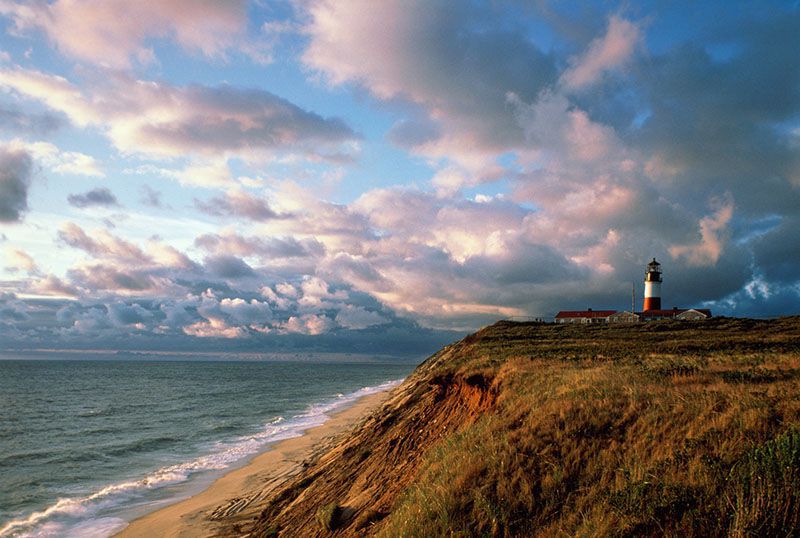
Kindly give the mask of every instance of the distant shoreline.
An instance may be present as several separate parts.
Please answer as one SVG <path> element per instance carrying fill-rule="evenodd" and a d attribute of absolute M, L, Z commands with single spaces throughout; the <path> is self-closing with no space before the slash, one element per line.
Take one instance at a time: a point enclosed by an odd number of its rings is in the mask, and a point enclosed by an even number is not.
<path fill-rule="evenodd" d="M 281 441 L 268 447 L 243 466 L 237 467 L 220 477 L 204 490 L 191 497 L 162 508 L 133 520 L 115 536 L 122 538 L 161 536 L 166 537 L 182 537 L 207 536 L 233 526 L 238 521 L 251 520 L 260 510 L 264 499 L 269 492 L 302 469 L 302 462 L 327 445 L 327 441 L 350 428 L 385 400 L 390 393 L 390 389 L 363 396 L 350 405 L 331 414 L 330 418 L 323 424 L 306 430 L 301 436 Z"/>

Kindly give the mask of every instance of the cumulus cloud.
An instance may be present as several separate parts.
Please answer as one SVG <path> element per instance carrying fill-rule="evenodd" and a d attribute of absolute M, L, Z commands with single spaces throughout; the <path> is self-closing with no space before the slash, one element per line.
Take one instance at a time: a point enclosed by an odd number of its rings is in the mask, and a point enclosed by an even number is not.
<path fill-rule="evenodd" d="M 8 327 L 15 323 L 24 322 L 28 321 L 31 317 L 28 312 L 28 307 L 24 302 L 19 300 L 12 294 L 0 294 L 0 328 L 4 325 Z"/>
<path fill-rule="evenodd" d="M 108 188 L 103 187 L 99 187 L 83 193 L 69 195 L 67 199 L 69 204 L 79 208 L 83 208 L 96 206 L 107 207 L 119 206 L 117 198 Z"/>
<path fill-rule="evenodd" d="M 352 82 L 362 85 L 380 99 L 400 98 L 414 103 L 423 109 L 426 117 L 413 123 L 400 123 L 390 137 L 407 146 L 413 144 L 422 153 L 452 158 L 473 165 L 484 162 L 488 154 L 517 147 L 525 141 L 505 102 L 505 93 L 512 92 L 531 100 L 556 77 L 554 58 L 541 50 L 529 39 L 525 29 L 508 21 L 499 10 L 495 12 L 490 6 L 467 3 L 452 4 L 394 0 L 382 3 L 379 17 L 368 2 L 316 0 L 307 4 L 308 22 L 305 30 L 311 40 L 302 58 L 305 64 L 321 73 L 333 84 Z"/>
<path fill-rule="evenodd" d="M 129 304 L 118 302 L 107 305 L 108 315 L 113 324 L 124 326 L 125 325 L 136 325 L 143 328 L 145 322 L 152 318 L 152 313 L 137 303 Z"/>
<path fill-rule="evenodd" d="M 347 305 L 336 313 L 335 321 L 338 325 L 347 329 L 362 329 L 373 326 L 385 324 L 390 321 L 377 312 L 367 310 L 359 306 Z"/>
<path fill-rule="evenodd" d="M 568 69 L 561 75 L 561 79 L 565 85 L 571 89 L 581 89 L 596 82 L 605 72 L 622 66 L 628 61 L 641 37 L 639 26 L 617 15 L 613 15 L 609 20 L 606 34 L 602 37 L 593 40 L 585 52 L 578 57 L 573 58 Z"/>
<path fill-rule="evenodd" d="M 234 186 L 235 182 L 225 159 L 215 159 L 213 160 L 189 164 L 185 168 L 178 170 L 159 169 L 158 173 L 176 180 L 183 186 L 192 186 L 204 188 L 221 188 Z"/>
<path fill-rule="evenodd" d="M 669 14 L 634 21 L 621 12 L 559 19 L 561 6 L 509 3 L 443 5 L 429 2 L 385 2 L 380 17 L 364 3 L 315 0 L 299 4 L 308 41 L 302 57 L 306 66 L 332 84 L 358 86 L 399 118 L 385 135 L 390 142 L 424 157 L 433 171 L 427 183 L 365 189 L 349 202 L 352 184 L 322 192 L 317 186 L 271 178 L 256 182 L 237 177 L 242 157 L 275 155 L 321 159 L 357 153 L 357 136 L 342 123 L 313 115 L 264 92 L 225 87 L 174 86 L 112 73 L 86 90 L 62 78 L 13 67 L 0 71 L 1 84 L 65 113 L 75 124 L 99 127 L 123 152 L 180 158 L 157 173 L 184 186 L 225 189 L 196 202 L 194 207 L 221 220 L 220 230 L 203 230 L 187 252 L 205 257 L 202 264 L 156 240 L 136 244 L 106 232 L 65 224 L 59 233 L 61 242 L 88 254 L 62 276 L 41 278 L 29 288 L 60 290 L 82 298 L 81 307 L 61 313 L 77 329 L 113 327 L 177 338 L 191 336 L 259 342 L 335 341 L 344 334 L 391 335 L 418 322 L 430 327 L 467 330 L 504 316 L 554 314 L 559 308 L 629 307 L 631 281 L 640 282 L 645 262 L 655 255 L 665 266 L 664 300 L 671 306 L 708 306 L 721 313 L 787 313 L 800 283 L 794 264 L 800 208 L 797 119 L 800 108 L 800 66 L 797 13 L 747 8 L 678 35 L 668 30 Z M 119 324 L 109 314 L 117 302 L 129 305 L 131 324 Z M 733 43 L 730 54 L 715 53 L 718 42 Z M 137 317 L 135 303 L 152 314 Z"/>
<path fill-rule="evenodd" d="M 28 208 L 28 193 L 33 171 L 33 161 L 29 153 L 20 149 L 10 149 L 6 147 L 0 147 L 0 222 L 14 222 L 22 220 L 23 215 Z"/>
<path fill-rule="evenodd" d="M 199 321 L 183 328 L 183 332 L 187 335 L 204 338 L 222 338 L 231 339 L 244 337 L 247 333 L 245 329 L 241 327 L 233 327 L 228 325 L 222 320 L 213 319 L 208 321 Z"/>
<path fill-rule="evenodd" d="M 693 266 L 714 266 L 722 255 L 728 232 L 727 228 L 733 216 L 734 205 L 730 195 L 712 200 L 712 204 L 715 208 L 713 214 L 702 218 L 699 222 L 700 242 L 693 245 L 677 245 L 670 247 L 669 251 L 673 258 L 685 258 L 686 262 Z"/>
<path fill-rule="evenodd" d="M 28 152 L 37 162 L 50 171 L 59 174 L 68 174 L 92 177 L 104 177 L 104 173 L 95 159 L 84 153 L 73 151 L 64 151 L 52 143 L 40 141 L 36 142 L 29 142 L 19 139 L 15 139 L 8 143 L 8 147 Z"/>
<path fill-rule="evenodd" d="M 42 30 L 63 54 L 85 61 L 115 68 L 129 67 L 131 63 L 148 64 L 154 60 L 154 51 L 150 43 L 153 38 L 171 37 L 187 50 L 211 57 L 223 57 L 229 49 L 238 49 L 264 60 L 268 54 L 261 43 L 247 45 L 247 4 L 242 0 L 223 2 L 197 2 L 190 0 L 167 0 L 151 5 L 115 0 L 104 2 L 76 2 L 72 0 L 58 0 L 50 3 L 3 2 L 0 6 L 0 13 L 10 17 L 19 33 L 34 29 Z"/>
<path fill-rule="evenodd" d="M 272 313 L 268 303 L 259 301 L 253 298 L 249 301 L 239 298 L 226 298 L 220 301 L 219 306 L 220 311 L 230 317 L 231 320 L 239 324 L 260 324 L 262 325 L 271 320 Z"/>
<path fill-rule="evenodd" d="M 256 276 L 253 270 L 243 259 L 230 255 L 209 256 L 204 262 L 204 266 L 209 273 L 218 277 L 230 279 L 235 279 Z"/>
<path fill-rule="evenodd" d="M 83 91 L 65 78 L 19 67 L 0 70 L 0 85 L 42 102 L 54 110 L 64 113 L 79 126 L 94 125 L 101 127 L 119 151 L 165 157 L 184 156 L 188 153 L 211 156 L 228 153 L 254 157 L 279 153 L 295 154 L 317 159 L 339 160 L 355 153 L 354 142 L 359 138 L 341 119 L 327 118 L 301 108 L 285 99 L 264 90 L 246 89 L 225 85 L 214 87 L 196 85 L 174 86 L 167 83 L 138 80 L 122 73 L 109 73 Z M 192 182 L 192 175 L 218 175 L 218 169 L 190 169 L 178 173 L 177 179 Z"/>
<path fill-rule="evenodd" d="M 312 314 L 306 314 L 299 316 L 292 316 L 284 323 L 278 325 L 278 330 L 288 333 L 296 333 L 310 335 L 318 335 L 327 332 L 334 327 L 334 322 L 328 317 L 324 315 Z"/>

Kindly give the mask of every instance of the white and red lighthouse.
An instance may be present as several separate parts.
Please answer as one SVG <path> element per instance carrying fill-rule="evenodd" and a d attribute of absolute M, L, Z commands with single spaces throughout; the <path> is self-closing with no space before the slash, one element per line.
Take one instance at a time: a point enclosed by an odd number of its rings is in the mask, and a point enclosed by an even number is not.
<path fill-rule="evenodd" d="M 661 292 L 662 274 L 659 263 L 654 258 L 647 266 L 644 284 L 644 298 L 643 311 L 661 310 Z"/>

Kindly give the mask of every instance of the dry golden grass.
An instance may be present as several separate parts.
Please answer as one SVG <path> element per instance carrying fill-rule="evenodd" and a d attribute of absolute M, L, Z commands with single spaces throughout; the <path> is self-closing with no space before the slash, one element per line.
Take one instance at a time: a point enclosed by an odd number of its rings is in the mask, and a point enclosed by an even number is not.
<path fill-rule="evenodd" d="M 471 426 L 454 433 L 425 455 L 418 478 L 379 529 L 380 536 L 638 536 L 642 535 L 731 536 L 784 536 L 800 534 L 800 401 L 798 320 L 784 320 L 783 333 L 768 323 L 733 321 L 720 320 L 707 324 L 665 324 L 620 328 L 495 326 L 466 340 L 474 348 L 461 355 L 461 361 L 438 366 L 488 374 L 492 367 L 503 380 L 496 408 Z"/>
<path fill-rule="evenodd" d="M 281 536 L 312 535 L 407 537 L 456 536 L 800 536 L 800 317 L 769 321 L 716 319 L 705 322 L 663 322 L 621 326 L 560 326 L 545 324 L 500 322 L 442 350 L 421 365 L 380 410 L 276 495 L 253 528 L 255 536 L 275 527 Z"/>

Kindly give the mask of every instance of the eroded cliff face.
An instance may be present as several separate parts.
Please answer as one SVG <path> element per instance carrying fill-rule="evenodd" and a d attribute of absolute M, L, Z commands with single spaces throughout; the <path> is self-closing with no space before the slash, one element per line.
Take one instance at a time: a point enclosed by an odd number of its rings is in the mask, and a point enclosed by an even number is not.
<path fill-rule="evenodd" d="M 440 439 L 472 422 L 493 408 L 499 389 L 493 378 L 477 373 L 466 375 L 451 373 L 442 375 L 440 366 L 462 351 L 459 346 L 449 346 L 429 359 L 398 387 L 386 401 L 329 451 L 308 462 L 301 473 L 275 492 L 267 502 L 258 520 L 249 528 L 242 526 L 240 531 L 256 536 L 325 536 L 334 533 L 338 536 L 361 536 L 374 528 L 392 509 L 398 497 L 414 480 L 423 454 Z M 324 514 L 326 505 L 330 505 L 331 514 Z M 329 521 L 321 521 L 321 517 L 329 517 Z"/>

